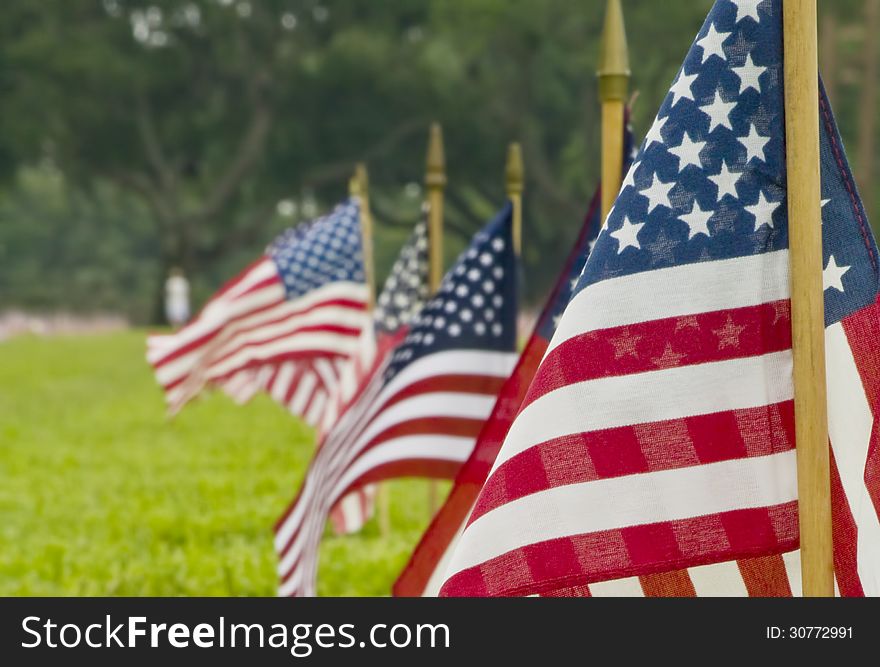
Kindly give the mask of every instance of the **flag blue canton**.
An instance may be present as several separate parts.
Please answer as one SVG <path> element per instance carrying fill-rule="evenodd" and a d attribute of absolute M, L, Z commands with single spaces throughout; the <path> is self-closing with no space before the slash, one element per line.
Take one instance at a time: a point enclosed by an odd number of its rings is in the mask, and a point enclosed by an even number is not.
<path fill-rule="evenodd" d="M 783 94 L 781 2 L 777 0 L 723 0 L 716 2 L 676 78 L 622 186 L 621 192 L 581 276 L 577 289 L 608 278 L 683 264 L 746 256 L 788 248 Z M 838 138 L 828 111 L 826 122 L 821 122 L 826 325 L 874 301 L 877 292 L 876 249 L 858 226 L 861 213 L 853 216 L 853 207 L 862 208 L 839 173 L 846 160 L 833 144 Z"/>
<path fill-rule="evenodd" d="M 443 279 L 438 291 L 415 318 L 406 339 L 394 352 L 384 377 L 386 382 L 411 363 L 430 354 L 447 350 L 464 349 L 480 349 L 496 351 L 516 350 L 516 260 L 511 241 L 512 208 L 509 202 L 490 223 L 476 235 L 468 248 L 462 253 Z"/>
<path fill-rule="evenodd" d="M 353 197 L 334 207 L 332 213 L 286 231 L 277 237 L 267 249 L 266 254 L 272 258 L 282 279 L 288 299 L 293 299 L 334 281 L 364 282 L 365 278 L 363 263 L 361 234 L 358 203 Z"/>
<path fill-rule="evenodd" d="M 410 238 L 403 247 L 389 274 L 379 295 L 374 313 L 374 320 L 377 331 L 390 334 L 398 331 L 400 327 L 408 326 L 421 309 L 428 298 L 428 247 L 427 224 L 423 219 L 416 226 Z"/>

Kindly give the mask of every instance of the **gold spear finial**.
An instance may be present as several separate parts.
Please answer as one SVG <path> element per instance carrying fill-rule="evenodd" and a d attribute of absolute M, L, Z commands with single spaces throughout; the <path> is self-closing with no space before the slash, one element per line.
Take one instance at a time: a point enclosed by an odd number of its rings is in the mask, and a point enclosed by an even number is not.
<path fill-rule="evenodd" d="M 599 91 L 601 101 L 616 100 L 625 101 L 628 94 L 628 85 L 631 72 L 629 64 L 627 41 L 623 13 L 620 0 L 607 0 L 599 63 L 597 74 L 599 78 Z"/>
<path fill-rule="evenodd" d="M 517 141 L 509 144 L 505 172 L 505 184 L 507 196 L 511 200 L 513 207 L 512 233 L 515 252 L 517 256 L 521 256 L 522 222 L 522 195 L 524 187 L 524 169 L 521 146 Z"/>
<path fill-rule="evenodd" d="M 433 122 L 430 127 L 429 142 L 427 154 L 425 183 L 428 188 L 441 188 L 445 186 L 446 182 L 445 157 L 444 153 L 443 142 L 442 129 L 439 123 Z"/>
<path fill-rule="evenodd" d="M 510 142 L 508 149 L 505 171 L 505 178 L 506 190 L 508 194 L 521 194 L 523 190 L 524 175 L 524 171 L 521 146 L 518 142 Z"/>

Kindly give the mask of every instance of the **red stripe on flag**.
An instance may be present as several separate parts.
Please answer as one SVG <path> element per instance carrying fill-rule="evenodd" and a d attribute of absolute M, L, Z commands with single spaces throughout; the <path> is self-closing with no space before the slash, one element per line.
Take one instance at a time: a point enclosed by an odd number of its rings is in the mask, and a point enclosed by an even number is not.
<path fill-rule="evenodd" d="M 783 559 L 781 555 L 769 555 L 760 557 L 738 560 L 738 566 L 748 593 L 749 597 L 792 597 L 792 592 L 789 583 L 788 576 Z"/>
<path fill-rule="evenodd" d="M 689 574 L 686 570 L 673 570 L 675 571 L 646 575 L 639 578 L 642 589 L 646 597 L 696 597 L 696 592 Z"/>
<path fill-rule="evenodd" d="M 266 391 L 270 393 L 273 389 L 281 368 L 280 366 L 275 366 L 273 369 L 270 377 L 266 384 Z"/>
<path fill-rule="evenodd" d="M 255 359 L 251 359 L 247 362 L 242 364 L 234 369 L 221 374 L 204 378 L 206 382 L 219 383 L 226 381 L 230 377 L 241 370 L 256 369 L 266 366 L 280 366 L 284 361 L 299 362 L 308 362 L 318 358 L 329 358 L 344 356 L 337 353 L 329 354 L 324 350 L 310 350 L 286 351 L 265 358 Z"/>
<path fill-rule="evenodd" d="M 559 387 L 595 379 L 752 356 L 790 349 L 791 345 L 789 302 L 785 300 L 754 306 L 644 322 L 616 328 L 587 332 L 566 340 L 550 351 L 542 365 L 542 373 L 536 377 L 522 405 L 523 409 L 542 396 Z"/>
<path fill-rule="evenodd" d="M 360 335 L 360 329 L 330 324 L 319 324 L 299 327 L 265 338 L 259 338 L 245 341 L 229 351 L 225 351 L 222 355 L 211 359 L 207 367 L 209 369 L 216 367 L 234 356 L 250 350 L 258 349 L 264 346 L 275 342 L 292 338 L 300 334 L 315 333 L 323 333 L 355 338 Z M 184 376 L 167 384 L 165 388 L 172 388 L 184 380 L 188 376 Z M 251 357 L 248 362 L 236 367 L 236 371 L 255 361 Z M 313 349 L 310 353 L 323 352 L 322 348 L 318 347 Z M 297 354 L 306 354 L 308 350 L 300 350 Z M 268 359 L 260 358 L 259 363 L 265 363 Z M 273 355 L 270 359 L 275 359 L 280 355 Z"/>
<path fill-rule="evenodd" d="M 277 307 L 281 304 L 285 303 L 283 293 L 279 293 L 279 297 L 275 300 L 263 305 L 245 310 L 237 315 L 217 322 L 215 327 L 198 337 L 184 344 L 174 347 L 173 351 L 151 364 L 157 369 L 209 343 L 219 334 L 224 333 L 227 327 L 237 322 Z M 241 299 L 244 295 L 253 293 L 257 288 L 261 289 L 275 285 L 281 285 L 280 279 L 277 275 L 263 281 L 235 299 Z M 188 325 L 174 335 L 179 336 L 195 325 L 200 324 L 200 319 L 196 318 Z M 206 308 L 214 302 L 213 298 L 205 307 Z"/>
<path fill-rule="evenodd" d="M 340 307 L 359 312 L 365 310 L 365 303 L 346 299 L 333 299 L 319 302 L 308 307 L 255 323 L 245 327 L 235 327 L 236 323 L 277 308 L 287 302 L 282 298 L 265 305 L 245 311 L 218 324 L 217 328 L 190 342 L 177 348 L 172 352 L 153 364 L 155 368 L 159 368 L 204 346 L 219 336 L 216 346 L 233 344 L 237 339 L 266 327 L 281 325 L 288 321 L 328 307 Z M 268 338 L 264 343 L 296 332 L 309 330 L 309 326 L 291 330 L 274 338 Z M 224 358 L 230 355 L 224 351 Z M 311 325 L 318 328 L 323 325 Z M 276 278 L 273 282 L 280 282 Z"/>
<path fill-rule="evenodd" d="M 448 374 L 428 377 L 408 385 L 386 400 L 375 413 L 377 415 L 401 401 L 421 395 L 435 393 L 451 393 L 476 394 L 492 396 L 497 394 L 506 379 L 495 376 L 463 374 Z"/>
<path fill-rule="evenodd" d="M 567 587 L 561 588 L 547 593 L 542 597 L 554 598 L 552 597 L 563 598 L 568 598 L 573 597 L 577 598 L 586 597 L 592 597 L 590 589 L 588 585 L 578 585 L 580 586 Z"/>
<path fill-rule="evenodd" d="M 568 435 L 542 443 L 540 447 L 532 447 L 504 462 L 493 474 L 493 483 L 485 486 L 471 517 L 471 522 L 490 511 L 524 496 L 560 486 L 628 475 L 673 469 L 720 461 L 765 456 L 793 449 L 793 400 L 779 404 L 626 427 Z M 711 449 L 704 444 L 707 433 L 710 437 Z"/>
<path fill-rule="evenodd" d="M 416 477 L 434 479 L 451 479 L 461 467 L 461 462 L 446 459 L 434 458 L 415 458 L 411 457 L 392 461 L 372 467 L 360 477 L 340 495 L 344 496 L 352 490 L 373 483 L 404 477 Z"/>
<path fill-rule="evenodd" d="M 562 587 L 669 571 L 730 560 L 730 543 L 735 543 L 740 553 L 752 557 L 777 554 L 795 549 L 798 545 L 797 518 L 797 501 L 771 507 L 734 511 L 619 530 L 610 530 L 557 538 L 524 546 L 452 575 L 444 585 L 442 594 L 458 596 L 474 596 L 503 590 L 507 595 L 540 594 Z M 684 536 L 701 536 L 698 552 L 680 538 Z M 720 524 L 725 530 L 717 531 Z"/>

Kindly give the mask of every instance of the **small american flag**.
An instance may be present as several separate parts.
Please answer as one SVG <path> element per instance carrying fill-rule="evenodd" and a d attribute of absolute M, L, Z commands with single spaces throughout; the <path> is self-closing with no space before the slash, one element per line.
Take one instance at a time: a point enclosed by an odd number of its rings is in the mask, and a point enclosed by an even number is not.
<path fill-rule="evenodd" d="M 501 390 L 497 401 L 478 438 L 473 452 L 458 474 L 446 500 L 434 517 L 394 585 L 393 592 L 396 596 L 437 596 L 446 566 L 504 439 L 513 421 L 559 321 L 563 311 L 579 281 L 579 276 L 601 228 L 600 191 L 596 191 L 571 251 L 513 371 Z M 627 124 L 624 137 L 624 171 L 629 168 L 636 151 L 631 127 Z"/>
<path fill-rule="evenodd" d="M 378 297 L 373 315 L 375 334 L 371 332 L 362 336 L 359 351 L 348 362 L 340 377 L 321 425 L 322 436 L 330 431 L 341 415 L 350 405 L 352 400 L 371 379 L 371 372 L 377 368 L 377 356 L 388 354 L 405 336 L 412 321 L 422 309 L 429 296 L 428 286 L 427 225 L 423 218 L 416 226 L 410 238 L 403 246 Z M 373 514 L 376 489 L 375 484 L 368 484 L 354 489 L 336 503 L 329 515 L 336 534 L 349 534 L 360 530 Z"/>
<path fill-rule="evenodd" d="M 335 208 L 331 214 L 282 233 L 267 249 L 264 255 L 229 283 L 208 302 L 197 318 L 177 333 L 149 337 L 147 356 L 166 395 L 169 410 L 174 414 L 208 385 L 221 386 L 240 401 L 261 386 L 273 387 L 283 373 L 287 381 L 284 399 L 292 411 L 315 425 L 321 420 L 330 392 L 346 359 L 355 352 L 360 334 L 370 320 L 366 308 L 368 294 L 364 279 L 358 204 L 351 198 Z"/>
<path fill-rule="evenodd" d="M 515 363 L 515 260 L 511 239 L 511 208 L 509 204 L 473 241 L 444 278 L 438 292 L 415 319 L 403 341 L 386 354 L 375 355 L 369 380 L 324 440 L 309 468 L 299 495 L 276 526 L 275 544 L 280 560 L 280 595 L 314 595 L 319 543 L 329 509 L 347 492 L 366 483 L 401 476 L 452 477 L 469 455 L 500 388 Z"/>
<path fill-rule="evenodd" d="M 303 396 L 310 396 L 318 385 L 329 397 L 320 404 L 321 414 L 304 414 L 306 421 L 319 428 L 319 440 L 332 426 L 360 386 L 369 380 L 368 374 L 378 350 L 386 352 L 404 336 L 412 319 L 422 308 L 428 297 L 427 225 L 423 217 L 401 250 L 377 299 L 373 314 L 374 334 L 362 335 L 356 353 L 350 358 L 320 358 L 304 361 L 285 360 L 241 369 L 220 384 L 225 392 L 239 404 L 244 404 L 263 390 L 294 414 L 301 414 Z M 367 485 L 356 489 L 338 501 L 329 515 L 336 534 L 349 534 L 359 531 L 373 514 L 376 491 L 375 485 Z"/>
<path fill-rule="evenodd" d="M 628 175 L 521 408 L 505 440 L 450 563 L 443 595 L 595 594 L 602 588 L 622 593 L 628 588 L 646 594 L 688 590 L 700 594 L 797 594 L 798 517 L 794 439 L 782 67 L 781 1 L 718 0 L 694 43 Z M 877 440 L 880 405 L 880 305 L 877 249 L 854 185 L 828 103 L 823 94 L 821 108 L 825 304 L 835 568 L 840 594 L 880 595 L 880 454 Z"/>

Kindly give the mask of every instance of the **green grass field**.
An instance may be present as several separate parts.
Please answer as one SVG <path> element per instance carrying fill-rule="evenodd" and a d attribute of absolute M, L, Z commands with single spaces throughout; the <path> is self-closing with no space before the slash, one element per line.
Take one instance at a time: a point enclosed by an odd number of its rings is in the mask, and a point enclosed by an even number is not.
<path fill-rule="evenodd" d="M 161 395 L 144 360 L 144 331 L 89 337 L 19 338 L 0 345 L 0 595 L 275 595 L 276 581 L 271 525 L 295 493 L 314 446 L 312 433 L 263 395 L 241 408 L 217 393 L 188 406 L 173 420 L 166 420 Z M 318 591 L 323 595 L 385 595 L 427 522 L 427 482 L 413 479 L 391 483 L 392 535 L 382 538 L 374 519 L 358 536 L 325 536 L 321 554 Z"/>

